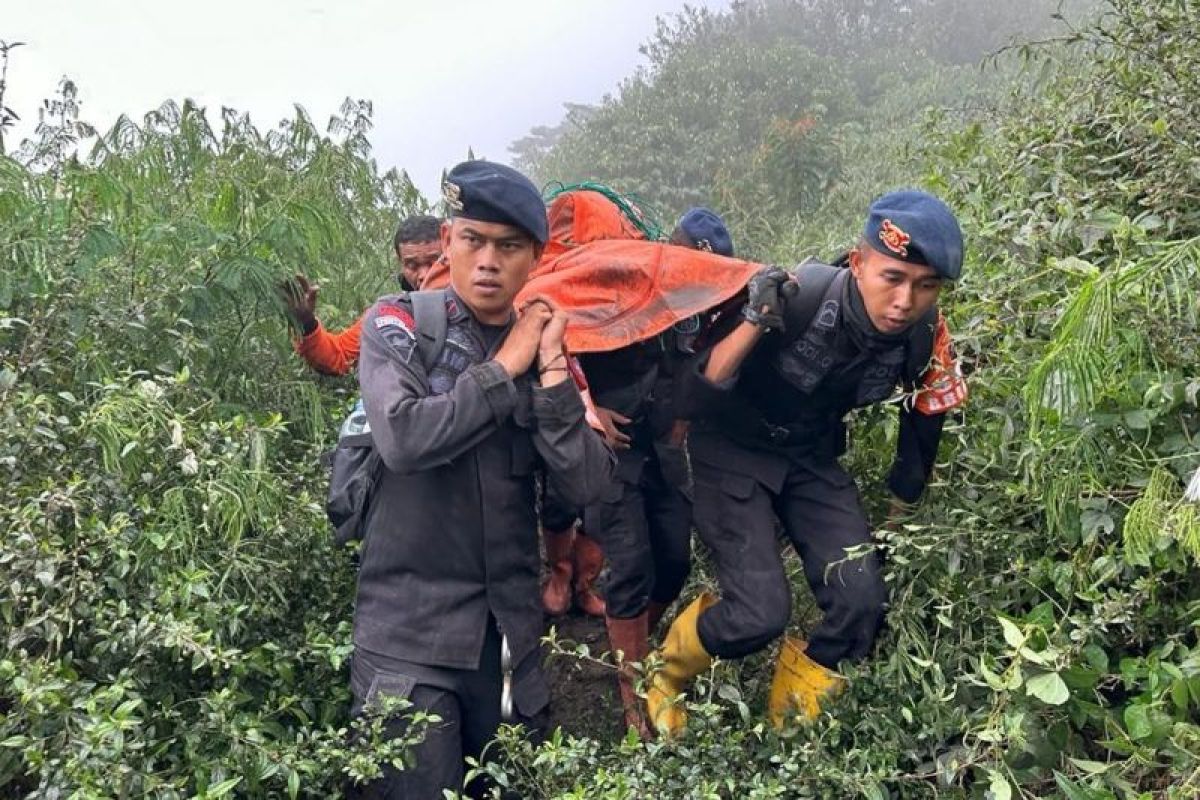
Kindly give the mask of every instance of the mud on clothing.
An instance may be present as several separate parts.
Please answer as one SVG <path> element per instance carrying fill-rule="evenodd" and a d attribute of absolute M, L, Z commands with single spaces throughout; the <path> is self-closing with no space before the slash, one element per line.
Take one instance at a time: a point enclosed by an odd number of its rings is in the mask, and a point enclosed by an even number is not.
<path fill-rule="evenodd" d="M 507 637 L 514 661 L 523 671 L 513 690 L 519 714 L 533 718 L 545 707 L 548 695 L 537 661 L 542 615 L 538 597 L 539 561 L 534 497 L 536 472 L 541 469 L 564 499 L 581 506 L 595 498 L 612 473 L 612 456 L 599 436 L 587 426 L 578 390 L 570 380 L 545 388 L 535 385 L 535 370 L 512 380 L 493 358 L 503 336 L 488 335 L 451 290 L 446 291 L 448 325 L 445 344 L 434 366 L 427 372 L 416 352 L 417 331 L 407 295 L 382 297 L 364 316 L 359 377 L 373 439 L 385 466 L 367 521 L 359 573 L 354 630 L 355 653 L 378 664 L 420 665 L 415 687 L 434 685 L 432 674 L 493 671 L 486 643 L 494 631 Z M 426 753 L 426 758 L 460 759 L 461 749 Z"/>
<path fill-rule="evenodd" d="M 701 615 L 698 628 L 703 645 L 711 655 L 734 659 L 756 651 L 783 632 L 789 618 L 791 594 L 781 562 L 775 532 L 776 517 L 804 562 L 805 573 L 825 617 L 809 637 L 808 655 L 826 668 L 867 654 L 882 623 L 886 598 L 878 557 L 873 553 L 827 568 L 846 559 L 845 548 L 870 542 L 870 530 L 853 480 L 837 463 L 847 444 L 843 418 L 851 409 L 879 403 L 913 378 L 904 374 L 908 336 L 882 337 L 870 327 L 856 286 L 848 271 L 832 287 L 803 335 L 786 340 L 773 333 L 762 339 L 735 376 L 717 385 L 704 377 L 705 358 L 688 371 L 684 382 L 692 425 L 688 442 L 698 492 L 695 516 L 698 534 L 714 555 L 722 599 Z M 932 470 L 945 414 L 927 415 L 902 407 L 897 455 L 888 484 L 900 499 L 911 502 L 920 496 Z"/>

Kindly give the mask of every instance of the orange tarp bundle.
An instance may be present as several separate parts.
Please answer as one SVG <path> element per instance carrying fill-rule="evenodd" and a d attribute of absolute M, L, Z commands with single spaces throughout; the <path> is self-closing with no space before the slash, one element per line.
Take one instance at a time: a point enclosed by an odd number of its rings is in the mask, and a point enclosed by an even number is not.
<path fill-rule="evenodd" d="M 580 190 L 560 194 L 549 206 L 550 240 L 517 300 L 537 294 L 549 297 L 571 316 L 566 336 L 568 348 L 574 353 L 612 351 L 651 337 L 696 314 L 719 305 L 740 291 L 761 265 L 678 246 L 648 241 L 617 205 L 599 192 Z M 422 289 L 438 289 L 449 285 L 449 268 L 440 260 L 423 280 Z"/>
<path fill-rule="evenodd" d="M 559 194 L 548 206 L 549 238 L 539 262 L 531 273 L 531 279 L 541 274 L 558 257 L 578 246 L 595 241 L 610 239 L 644 240 L 645 236 L 625 215 L 617 205 L 597 191 L 576 190 Z M 440 260 L 431 267 L 422 284 L 421 289 L 440 289 L 449 285 L 449 268 L 444 261 Z"/>
<path fill-rule="evenodd" d="M 575 354 L 615 350 L 651 337 L 692 316 L 712 308 L 735 296 L 762 265 L 673 245 L 648 241 L 612 240 L 584 244 L 539 267 L 539 274 L 529 281 L 516 300 L 542 294 L 557 303 L 570 317 L 566 338 L 569 349 Z"/>
<path fill-rule="evenodd" d="M 443 256 L 434 263 L 427 272 L 419 288 L 422 290 L 435 290 L 445 288 L 450 285 L 450 278 L 449 267 Z"/>
<path fill-rule="evenodd" d="M 581 190 L 561 193 L 548 206 L 549 233 L 550 237 L 533 277 L 542 274 L 543 268 L 565 253 L 576 247 L 596 241 L 617 239 L 628 240 L 644 240 L 645 236 L 611 200 L 599 192 Z"/>

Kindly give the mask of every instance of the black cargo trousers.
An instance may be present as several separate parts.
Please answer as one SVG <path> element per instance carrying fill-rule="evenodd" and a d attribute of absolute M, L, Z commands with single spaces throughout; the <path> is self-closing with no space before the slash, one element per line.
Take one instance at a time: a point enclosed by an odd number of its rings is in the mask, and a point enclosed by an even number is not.
<path fill-rule="evenodd" d="M 678 597 L 691 570 L 692 502 L 681 487 L 687 484 L 687 467 L 683 448 L 656 442 L 647 446 L 639 445 L 618 454 L 618 467 L 607 496 L 584 510 L 584 529 L 597 540 L 609 563 L 605 594 L 608 616 L 620 619 L 636 618 L 652 602 L 667 606 Z"/>
<path fill-rule="evenodd" d="M 871 534 L 854 481 L 835 460 L 791 462 L 777 493 L 749 475 L 727 468 L 735 459 L 720 465 L 692 457 L 695 486 L 695 522 L 699 536 L 712 553 L 721 593 L 720 600 L 701 614 L 698 625 L 699 637 L 707 653 L 726 659 L 743 657 L 760 650 L 785 632 L 791 613 L 791 592 L 779 548 L 776 520 L 780 521 L 787 538 L 801 558 L 807 580 L 824 617 L 808 637 L 807 656 L 828 669 L 836 669 L 840 661 L 863 659 L 869 652 L 885 618 L 886 595 L 877 552 L 848 560 L 846 549 L 870 542 Z"/>
<path fill-rule="evenodd" d="M 353 718 L 389 697 L 406 700 L 412 705 L 385 722 L 384 739 L 396 739 L 408 734 L 412 712 L 422 711 L 438 716 L 438 721 L 426 724 L 423 740 L 410 749 L 404 770 L 384 763 L 381 778 L 361 786 L 348 787 L 347 796 L 356 800 L 442 800 L 445 789 L 462 790 L 467 757 L 479 757 L 500 726 L 503 685 L 500 636 L 494 622 L 490 620 L 477 670 L 436 667 L 399 661 L 356 650 L 351 663 L 351 684 L 354 700 L 351 711 Z M 524 724 L 529 737 L 536 741 L 543 737 L 549 716 L 547 686 L 540 672 L 540 651 L 535 650 L 516 668 L 513 680 L 513 724 Z M 467 797 L 484 797 L 491 786 L 486 780 L 476 779 L 463 789 Z"/>

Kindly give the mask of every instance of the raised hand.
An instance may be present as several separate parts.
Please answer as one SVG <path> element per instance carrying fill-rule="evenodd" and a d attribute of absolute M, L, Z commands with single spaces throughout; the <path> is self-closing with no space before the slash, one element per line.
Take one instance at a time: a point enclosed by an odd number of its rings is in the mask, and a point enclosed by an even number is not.
<path fill-rule="evenodd" d="M 783 315 L 784 305 L 783 298 L 794 293 L 797 287 L 791 275 L 786 271 L 776 266 L 764 266 L 750 280 L 747 285 L 748 297 L 746 304 L 742 311 L 742 317 L 747 321 L 760 327 L 765 331 L 771 330 L 783 332 L 785 326 Z"/>
<path fill-rule="evenodd" d="M 280 285 L 279 290 L 287 311 L 304 334 L 308 334 L 317 327 L 317 321 L 315 310 L 319 288 L 315 283 L 310 283 L 306 276 L 300 274 L 296 274 L 293 281 L 288 281 Z"/>

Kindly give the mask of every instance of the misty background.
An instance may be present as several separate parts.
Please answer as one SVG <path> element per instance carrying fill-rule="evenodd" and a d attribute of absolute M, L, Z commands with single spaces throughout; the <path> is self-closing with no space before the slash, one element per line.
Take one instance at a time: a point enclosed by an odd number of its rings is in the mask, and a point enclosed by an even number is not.
<path fill-rule="evenodd" d="M 427 3 L 402 3 L 367 0 L 339 3 L 316 0 L 215 0 L 203 4 L 141 0 L 97 0 L 85 4 L 63 0 L 8 0 L 0 17 L 0 40 L 26 43 L 12 52 L 5 103 L 22 118 L 4 136 L 10 150 L 35 131 L 40 103 L 51 96 L 64 75 L 78 85 L 82 119 L 105 132 L 123 112 L 136 119 L 168 99 L 192 98 L 215 118 L 223 105 L 247 112 L 258 126 L 267 127 L 292 114 L 292 104 L 300 104 L 322 125 L 347 96 L 372 100 L 375 126 L 369 137 L 380 168 L 402 167 L 425 194 L 435 196 L 440 172 L 473 152 L 493 160 L 508 161 L 508 145 L 535 126 L 558 123 L 565 103 L 596 103 L 644 61 L 638 46 L 654 32 L 657 16 L 683 9 L 682 0 L 518 0 L 502 3 L 474 0 Z M 688 5 L 718 10 L 729 6 L 725 0 L 694 0 Z"/>

